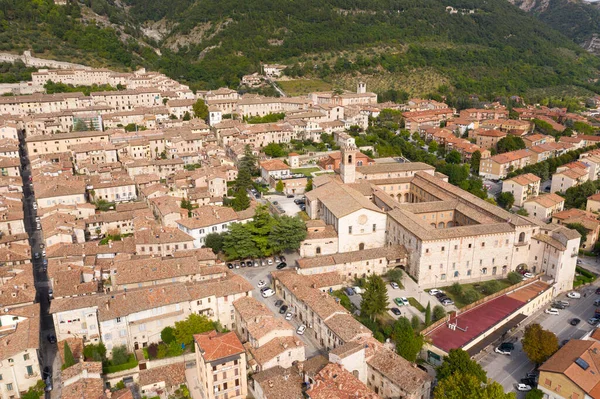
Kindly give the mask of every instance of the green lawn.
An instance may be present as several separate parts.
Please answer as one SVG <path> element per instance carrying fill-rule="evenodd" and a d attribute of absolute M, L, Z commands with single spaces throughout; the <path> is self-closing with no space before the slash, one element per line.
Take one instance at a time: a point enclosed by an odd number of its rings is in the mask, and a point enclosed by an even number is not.
<path fill-rule="evenodd" d="M 318 167 L 311 167 L 307 168 L 302 168 L 292 169 L 291 172 L 295 174 L 303 174 L 308 177 L 312 177 L 312 173 L 321 171 L 322 170 Z"/>
<path fill-rule="evenodd" d="M 295 79 L 297 80 L 276 81 L 277 85 L 289 96 L 295 96 L 309 94 L 307 93 L 318 91 L 328 91 L 333 89 L 332 84 L 316 79 Z"/>
<path fill-rule="evenodd" d="M 425 308 L 414 298 L 413 297 L 409 297 L 408 300 L 410 305 L 414 307 L 421 312 L 425 313 Z"/>

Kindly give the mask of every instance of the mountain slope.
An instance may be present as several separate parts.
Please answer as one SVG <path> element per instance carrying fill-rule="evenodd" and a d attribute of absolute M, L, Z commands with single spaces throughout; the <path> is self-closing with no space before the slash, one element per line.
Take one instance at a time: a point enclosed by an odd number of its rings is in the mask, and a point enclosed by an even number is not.
<path fill-rule="evenodd" d="M 597 39 L 600 34 L 600 9 L 596 6 L 573 0 L 508 0 L 524 10 L 531 13 L 543 22 L 559 31 L 586 49 L 592 51 L 597 54 L 600 54 L 600 43 Z"/>
<path fill-rule="evenodd" d="M 55 7 L 50 0 L 0 0 L 0 21 L 4 15 L 8 23 L 0 24 L 0 49 L 21 50 L 28 46 L 47 51 L 52 55 L 94 64 L 104 64 L 129 68 L 145 65 L 187 82 L 194 88 L 213 88 L 223 85 L 236 86 L 241 75 L 259 70 L 261 62 L 280 62 L 297 66 L 296 73 L 331 80 L 334 76 L 364 74 L 411 75 L 427 69 L 449 84 L 439 88 L 439 92 L 477 93 L 490 98 L 496 95 L 524 93 L 527 89 L 574 85 L 600 91 L 594 82 L 597 77 L 600 60 L 587 54 L 566 37 L 504 0 L 318 0 L 169 0 L 81 0 L 81 6 Z M 97 15 L 107 28 L 94 27 L 88 12 Z M 28 33 L 14 42 L 9 39 L 24 31 Z M 31 13 L 40 22 L 32 22 Z"/>

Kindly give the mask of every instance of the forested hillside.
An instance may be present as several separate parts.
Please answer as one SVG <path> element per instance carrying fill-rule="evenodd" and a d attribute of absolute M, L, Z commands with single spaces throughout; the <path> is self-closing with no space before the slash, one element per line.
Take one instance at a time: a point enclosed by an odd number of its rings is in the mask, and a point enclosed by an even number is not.
<path fill-rule="evenodd" d="M 439 88 L 442 92 L 476 93 L 489 98 L 498 95 L 524 93 L 527 89 L 572 85 L 600 92 L 596 81 L 600 59 L 587 54 L 571 40 L 504 0 L 257 0 L 120 0 L 128 6 L 123 8 L 114 0 L 84 0 L 66 7 L 54 6 L 51 0 L 0 0 L 0 49 L 19 51 L 31 46 L 37 54 L 45 52 L 62 59 L 130 68 L 143 65 L 160 70 L 197 88 L 213 88 L 223 85 L 236 86 L 243 74 L 257 71 L 261 62 L 279 62 L 294 66 L 297 74 L 330 79 L 335 75 L 388 73 L 406 75 L 428 70 L 444 78 L 446 84 Z M 88 15 L 93 12 L 103 21 L 101 27 L 95 25 Z M 161 55 L 157 55 L 152 47 L 159 48 Z M 450 14 L 448 6 L 458 11 Z M 143 33 L 160 40 L 148 39 Z"/>
<path fill-rule="evenodd" d="M 589 47 L 594 35 L 600 35 L 600 7 L 573 0 L 509 0 L 514 4 L 529 12 L 543 22 L 569 37 L 575 42 L 589 49 Z M 593 50 L 600 54 L 600 48 Z"/>

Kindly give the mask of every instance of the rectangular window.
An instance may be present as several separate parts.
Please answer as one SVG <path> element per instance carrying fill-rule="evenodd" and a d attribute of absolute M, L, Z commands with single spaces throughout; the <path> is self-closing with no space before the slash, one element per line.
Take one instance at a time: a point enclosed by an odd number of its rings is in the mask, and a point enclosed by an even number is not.
<path fill-rule="evenodd" d="M 7 384 L 6 383 L 6 387 L 7 391 L 12 391 L 13 389 L 13 384 L 11 383 Z"/>
<path fill-rule="evenodd" d="M 27 375 L 30 376 L 34 375 L 33 374 L 33 368 L 30 364 L 29 366 L 26 366 Z"/>
<path fill-rule="evenodd" d="M 26 354 L 23 355 L 24 360 L 26 361 L 30 359 L 30 355 L 26 353 Z"/>
<path fill-rule="evenodd" d="M 373 224 L 372 229 L 373 227 L 373 232 L 376 232 L 376 224 Z"/>
<path fill-rule="evenodd" d="M 352 226 L 349 226 L 348 229 L 348 233 L 351 234 L 352 234 Z"/>

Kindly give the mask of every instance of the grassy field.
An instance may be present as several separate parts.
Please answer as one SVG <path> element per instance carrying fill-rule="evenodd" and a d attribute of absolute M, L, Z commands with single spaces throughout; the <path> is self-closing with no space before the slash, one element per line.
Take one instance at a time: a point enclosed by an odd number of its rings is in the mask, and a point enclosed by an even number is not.
<path fill-rule="evenodd" d="M 289 96 L 294 96 L 305 95 L 311 92 L 318 91 L 325 91 L 332 90 L 333 86 L 329 83 L 316 79 L 308 80 L 310 79 L 298 79 L 296 80 L 277 81 L 277 85 Z"/>
<path fill-rule="evenodd" d="M 321 169 L 317 167 L 312 167 L 308 168 L 304 168 L 292 169 L 291 172 L 295 174 L 303 174 L 308 177 L 312 177 L 312 173 L 321 171 Z"/>
<path fill-rule="evenodd" d="M 409 297 L 408 300 L 410 305 L 414 307 L 421 312 L 425 313 L 425 308 L 414 298 L 413 297 Z"/>
<path fill-rule="evenodd" d="M 462 297 L 456 295 L 451 292 L 451 287 L 449 286 L 439 288 L 447 295 L 447 296 L 453 300 L 457 308 L 462 308 L 470 303 L 464 301 Z M 471 283 L 469 284 L 462 284 L 463 292 L 472 289 L 479 293 L 479 299 L 480 299 L 486 296 L 482 291 L 482 283 Z M 497 280 L 500 284 L 500 291 L 512 285 L 509 281 L 505 279 Z M 431 297 L 434 299 L 436 297 Z"/>

